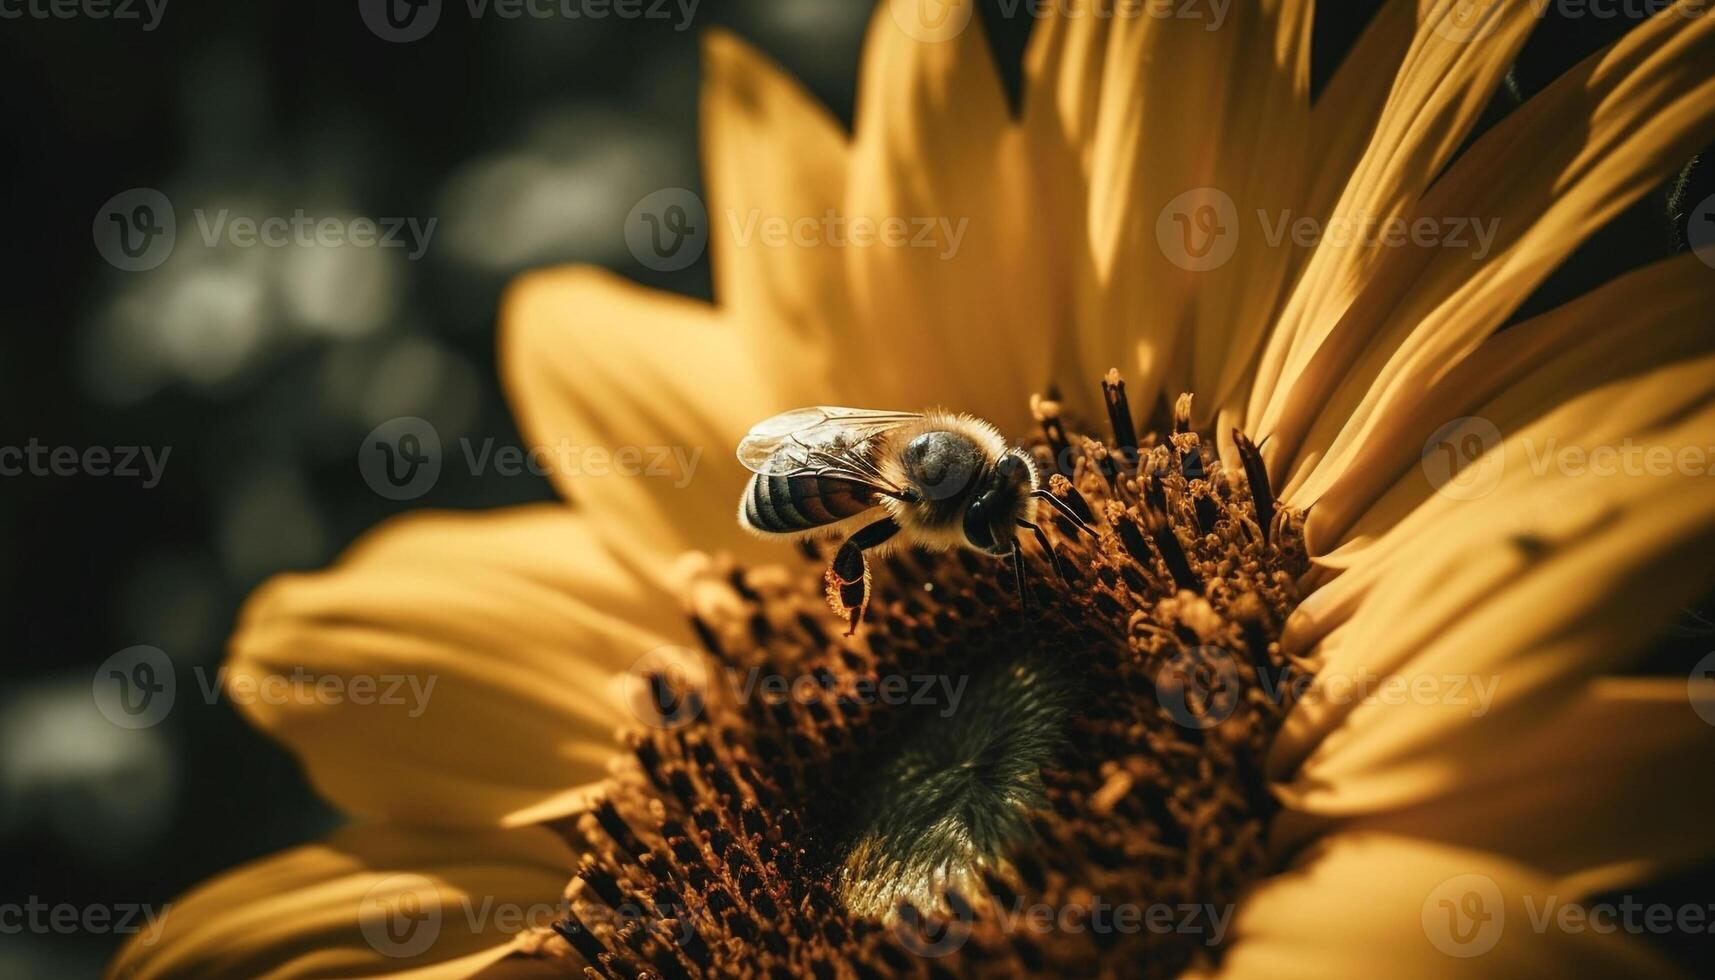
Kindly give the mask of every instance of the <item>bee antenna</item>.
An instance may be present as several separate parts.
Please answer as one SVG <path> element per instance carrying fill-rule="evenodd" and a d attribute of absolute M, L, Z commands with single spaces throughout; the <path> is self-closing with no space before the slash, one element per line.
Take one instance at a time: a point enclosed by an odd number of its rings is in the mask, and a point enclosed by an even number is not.
<path fill-rule="evenodd" d="M 1088 533 L 1093 537 L 1099 537 L 1098 533 L 1092 528 L 1065 502 L 1046 489 L 1039 489 L 1032 491 L 1031 496 L 1044 500 L 1054 507 L 1059 514 L 1075 526 L 1079 531 Z"/>

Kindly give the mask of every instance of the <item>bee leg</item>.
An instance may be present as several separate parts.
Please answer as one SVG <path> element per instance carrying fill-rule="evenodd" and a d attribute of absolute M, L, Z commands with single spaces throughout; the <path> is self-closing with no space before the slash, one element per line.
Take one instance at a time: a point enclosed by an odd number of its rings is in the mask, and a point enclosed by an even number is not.
<path fill-rule="evenodd" d="M 1039 525 L 1032 522 L 1020 519 L 1017 523 L 1019 527 L 1030 530 L 1063 584 L 1067 580 L 1060 557 L 1050 544 L 1044 531 Z"/>
<path fill-rule="evenodd" d="M 1066 503 L 1045 489 L 1039 489 L 1032 492 L 1031 496 L 1044 500 L 1052 506 L 1059 514 L 1073 525 L 1078 531 L 1087 533 L 1094 537 L 1099 537 L 1098 533 L 1091 527 Z"/>
<path fill-rule="evenodd" d="M 1024 564 L 1024 557 L 1020 543 L 1015 536 L 1012 544 L 1011 557 L 1021 609 L 1028 609 L 1030 605 L 1030 598 Z"/>
<path fill-rule="evenodd" d="M 892 517 L 887 517 L 866 526 L 847 539 L 838 550 L 825 574 L 826 596 L 834 613 L 848 618 L 847 636 L 853 635 L 867 607 L 869 599 L 869 568 L 864 552 L 891 539 L 901 529 Z"/>

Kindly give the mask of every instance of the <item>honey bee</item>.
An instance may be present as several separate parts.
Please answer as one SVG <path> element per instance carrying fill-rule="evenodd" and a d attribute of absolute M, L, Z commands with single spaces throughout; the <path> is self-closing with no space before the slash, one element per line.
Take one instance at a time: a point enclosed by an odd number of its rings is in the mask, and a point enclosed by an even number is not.
<path fill-rule="evenodd" d="M 1054 555 L 1040 526 L 1033 522 L 1037 500 L 1046 501 L 1080 530 L 1094 533 L 1069 506 L 1044 489 L 1030 454 L 1009 446 L 994 425 L 974 417 L 937 410 L 922 414 L 820 406 L 790 410 L 755 425 L 738 445 L 738 459 L 753 475 L 738 506 L 739 523 L 762 536 L 798 539 L 819 535 L 847 535 L 825 574 L 827 600 L 837 616 L 847 618 L 847 636 L 855 632 L 870 599 L 868 553 L 879 553 L 901 541 L 934 551 L 962 547 L 993 557 L 1011 556 L 1021 601 L 1026 594 L 1019 532 L 1030 530 L 1052 562 Z"/>

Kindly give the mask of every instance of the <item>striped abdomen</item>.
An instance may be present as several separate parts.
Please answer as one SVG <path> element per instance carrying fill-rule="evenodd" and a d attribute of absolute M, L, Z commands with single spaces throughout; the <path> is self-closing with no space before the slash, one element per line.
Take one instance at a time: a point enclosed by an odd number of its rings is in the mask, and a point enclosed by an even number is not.
<path fill-rule="evenodd" d="M 745 493 L 742 512 L 745 522 L 755 530 L 773 533 L 797 533 L 832 524 L 876 506 L 877 496 L 871 487 L 854 481 L 810 475 L 786 476 L 757 473 L 753 475 Z"/>

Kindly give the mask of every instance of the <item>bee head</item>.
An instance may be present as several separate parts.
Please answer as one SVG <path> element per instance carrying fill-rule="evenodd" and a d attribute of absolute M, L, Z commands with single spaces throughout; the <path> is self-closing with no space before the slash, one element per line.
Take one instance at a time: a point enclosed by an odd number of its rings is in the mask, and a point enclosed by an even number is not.
<path fill-rule="evenodd" d="M 1019 521 L 1027 518 L 1031 503 L 1030 494 L 1034 487 L 1033 467 L 1022 451 L 1014 449 L 1004 454 L 988 472 L 965 510 L 962 530 L 967 541 L 974 549 L 1002 556 L 1010 552 Z"/>

